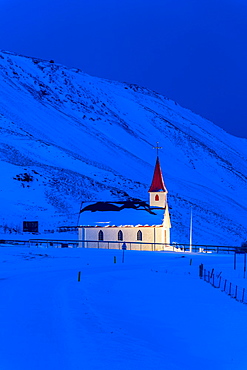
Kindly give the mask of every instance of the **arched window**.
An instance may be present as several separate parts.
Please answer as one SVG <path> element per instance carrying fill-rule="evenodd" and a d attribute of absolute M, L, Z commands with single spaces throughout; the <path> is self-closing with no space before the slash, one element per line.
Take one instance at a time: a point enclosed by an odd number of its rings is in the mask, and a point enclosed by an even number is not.
<path fill-rule="evenodd" d="M 103 241 L 104 239 L 104 235 L 102 230 L 100 230 L 98 234 L 98 239 L 99 241 Z"/>
<path fill-rule="evenodd" d="M 123 240 L 123 233 L 120 229 L 118 232 L 118 240 L 121 241 Z"/>
<path fill-rule="evenodd" d="M 159 195 L 157 193 L 155 196 L 155 201 L 159 201 Z"/>
<path fill-rule="evenodd" d="M 137 236 L 137 240 L 142 241 L 142 232 L 139 230 L 138 229 Z"/>

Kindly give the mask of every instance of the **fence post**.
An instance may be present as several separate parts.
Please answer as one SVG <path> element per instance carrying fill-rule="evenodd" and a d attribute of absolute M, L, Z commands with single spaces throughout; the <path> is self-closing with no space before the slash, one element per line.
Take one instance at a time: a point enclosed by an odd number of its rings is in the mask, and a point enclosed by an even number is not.
<path fill-rule="evenodd" d="M 238 288 L 236 284 L 235 295 L 235 297 L 233 298 L 237 299 L 237 288 Z"/>
<path fill-rule="evenodd" d="M 246 275 L 246 251 L 244 254 L 244 279 Z"/>
<path fill-rule="evenodd" d="M 81 275 L 81 271 L 79 271 L 78 274 L 78 282 L 80 282 Z"/>
<path fill-rule="evenodd" d="M 203 274 L 203 266 L 202 262 L 199 266 L 199 276 L 202 280 Z"/>
<path fill-rule="evenodd" d="M 229 294 L 227 294 L 231 296 L 231 289 L 232 283 L 230 281 L 229 288 Z"/>
<path fill-rule="evenodd" d="M 218 288 L 220 288 L 221 284 L 221 277 L 220 275 Z"/>
<path fill-rule="evenodd" d="M 224 287 L 223 291 L 226 292 L 226 288 L 227 280 L 225 279 Z"/>
<path fill-rule="evenodd" d="M 243 288 L 242 301 L 243 304 L 244 302 L 245 292 L 245 288 Z"/>

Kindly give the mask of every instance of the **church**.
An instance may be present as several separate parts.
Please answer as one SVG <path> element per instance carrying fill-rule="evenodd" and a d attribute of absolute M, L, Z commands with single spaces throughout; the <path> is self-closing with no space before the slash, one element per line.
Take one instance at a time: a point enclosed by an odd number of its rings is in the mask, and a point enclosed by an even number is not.
<path fill-rule="evenodd" d="M 128 250 L 137 250 L 161 251 L 169 248 L 170 242 L 170 230 L 171 226 L 167 198 L 168 192 L 165 185 L 161 169 L 159 157 L 157 156 L 152 182 L 148 192 L 149 194 L 149 202 L 147 202 L 132 198 L 126 201 L 98 202 L 87 204 L 80 212 L 80 226 L 78 226 L 78 236 L 80 241 L 79 246 L 86 248 L 98 248 L 121 249 L 124 242 Z"/>

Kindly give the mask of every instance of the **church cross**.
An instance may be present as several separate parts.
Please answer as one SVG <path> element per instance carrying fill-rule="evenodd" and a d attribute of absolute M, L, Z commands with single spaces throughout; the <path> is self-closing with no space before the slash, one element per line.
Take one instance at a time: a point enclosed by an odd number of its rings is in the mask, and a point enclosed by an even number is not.
<path fill-rule="evenodd" d="M 152 148 L 157 150 L 157 156 L 158 158 L 158 153 L 159 149 L 161 149 L 163 148 L 158 146 L 159 142 L 156 142 L 156 146 Z"/>

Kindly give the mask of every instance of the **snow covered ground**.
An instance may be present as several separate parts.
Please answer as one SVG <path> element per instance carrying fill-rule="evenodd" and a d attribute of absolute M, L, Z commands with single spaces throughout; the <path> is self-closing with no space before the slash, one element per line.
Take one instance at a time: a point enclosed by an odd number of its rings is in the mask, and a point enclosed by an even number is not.
<path fill-rule="evenodd" d="M 71 249 L 9 247 L 3 245 L 0 249 L 0 370 L 62 369 L 66 370 L 87 369 L 117 369 L 149 369 L 222 369 L 243 370 L 247 368 L 247 359 L 245 354 L 247 325 L 246 317 L 247 306 L 232 299 L 224 293 L 199 279 L 198 274 L 198 264 L 203 263 L 206 268 L 222 271 L 222 275 L 243 287 L 247 287 L 242 271 L 240 258 L 237 271 L 233 271 L 233 256 L 227 255 L 125 251 L 125 263 L 122 263 L 122 252 L 117 250 Z M 76 280 L 81 270 L 81 281 Z M 114 265 L 114 255 L 118 261 Z"/>

